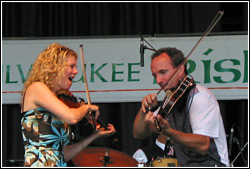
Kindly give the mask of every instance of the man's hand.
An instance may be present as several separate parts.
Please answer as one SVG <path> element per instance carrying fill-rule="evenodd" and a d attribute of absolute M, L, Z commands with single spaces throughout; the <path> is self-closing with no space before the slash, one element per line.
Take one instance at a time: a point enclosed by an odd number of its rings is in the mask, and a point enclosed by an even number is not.
<path fill-rule="evenodd" d="M 142 99 L 141 109 L 142 113 L 147 113 L 147 111 L 151 111 L 151 109 L 157 107 L 158 104 L 157 99 L 157 94 L 153 93 L 154 94 L 150 94 L 146 96 Z"/>

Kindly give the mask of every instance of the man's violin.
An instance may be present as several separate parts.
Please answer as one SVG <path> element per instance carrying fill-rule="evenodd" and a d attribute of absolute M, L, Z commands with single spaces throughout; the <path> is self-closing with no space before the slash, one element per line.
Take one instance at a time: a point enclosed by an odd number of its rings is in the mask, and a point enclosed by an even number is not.
<path fill-rule="evenodd" d="M 184 93 L 190 89 L 194 85 L 194 81 L 192 77 L 187 75 L 181 82 L 180 84 L 174 92 L 170 96 L 165 96 L 165 98 L 163 100 L 162 104 L 158 113 L 159 114 L 164 118 L 166 119 L 166 116 L 168 116 L 172 109 L 180 98 L 184 95 Z M 170 81 L 174 79 L 175 75 L 181 70 L 181 67 L 187 63 L 188 59 L 199 44 L 203 39 L 205 37 L 208 35 L 220 19 L 224 13 L 224 11 L 219 11 L 210 24 L 206 30 L 190 52 L 184 59 L 182 63 L 178 66 L 176 70 L 171 77 L 170 77 L 165 86 L 167 86 L 170 82 Z M 162 129 L 159 122 L 156 117 L 156 119 L 154 122 L 154 126 L 153 128 L 156 133 L 161 133 L 162 131 Z M 158 91 L 157 95 L 159 94 L 164 87 Z"/>
<path fill-rule="evenodd" d="M 187 75 L 182 79 L 184 80 L 180 81 L 179 85 L 172 93 L 171 89 L 166 92 L 167 93 L 162 103 L 158 112 L 162 117 L 162 118 L 166 119 L 175 105 L 183 95 L 189 92 L 195 85 L 193 77 L 189 75 Z M 162 128 L 160 127 L 160 123 L 156 118 L 154 122 L 154 126 L 153 128 L 156 133 L 160 133 L 162 132 Z"/>

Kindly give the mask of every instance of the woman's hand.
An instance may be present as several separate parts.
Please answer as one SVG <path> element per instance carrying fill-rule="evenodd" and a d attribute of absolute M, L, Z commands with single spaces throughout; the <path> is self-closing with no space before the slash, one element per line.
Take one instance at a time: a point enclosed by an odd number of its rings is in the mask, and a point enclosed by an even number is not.
<path fill-rule="evenodd" d="M 94 121 L 98 118 L 100 114 L 99 107 L 96 105 L 88 105 L 86 104 L 81 106 L 84 116 L 89 120 L 94 120 Z"/>
<path fill-rule="evenodd" d="M 108 124 L 108 127 L 107 125 L 108 130 L 106 130 L 103 128 L 101 128 L 97 129 L 97 131 L 93 134 L 96 134 L 98 138 L 101 137 L 108 137 L 116 133 L 116 130 L 112 124 Z"/>

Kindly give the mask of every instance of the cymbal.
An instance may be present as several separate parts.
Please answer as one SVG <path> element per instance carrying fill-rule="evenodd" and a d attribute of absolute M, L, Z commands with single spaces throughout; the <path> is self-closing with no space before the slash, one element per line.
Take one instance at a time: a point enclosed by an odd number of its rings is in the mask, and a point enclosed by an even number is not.
<path fill-rule="evenodd" d="M 76 166 L 81 167 L 137 167 L 137 161 L 125 153 L 113 149 L 101 147 L 88 147 L 85 149 L 72 159 L 72 161 Z"/>

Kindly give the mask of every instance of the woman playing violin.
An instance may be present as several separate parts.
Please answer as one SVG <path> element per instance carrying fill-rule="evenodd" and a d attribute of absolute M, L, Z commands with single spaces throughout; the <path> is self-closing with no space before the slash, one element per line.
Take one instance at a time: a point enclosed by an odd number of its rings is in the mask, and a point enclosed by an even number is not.
<path fill-rule="evenodd" d="M 193 166 L 201 167 L 216 166 L 229 166 L 227 144 L 224 127 L 218 103 L 216 99 L 208 89 L 198 84 L 194 84 L 178 99 L 175 103 L 167 117 L 162 117 L 158 110 L 168 111 L 158 105 L 157 94 L 150 94 L 142 98 L 141 107 L 135 119 L 133 129 L 133 134 L 136 139 L 144 139 L 154 132 L 155 121 L 158 121 L 161 128 L 161 132 L 170 138 L 173 143 L 179 165 L 184 167 Z M 161 89 L 169 93 L 167 97 L 171 98 L 179 88 L 181 81 L 187 76 L 186 65 L 182 65 L 185 58 L 182 52 L 175 48 L 163 48 L 158 50 L 152 55 L 151 68 L 152 73 Z M 154 107 L 160 107 L 153 112 Z"/>
<path fill-rule="evenodd" d="M 53 43 L 39 55 L 34 63 L 29 76 L 24 85 L 22 92 L 21 107 L 22 107 L 21 118 L 22 135 L 23 135 L 25 153 L 24 155 L 25 159 L 24 166 L 41 167 L 63 167 L 67 166 L 67 162 L 73 158 L 92 142 L 94 140 L 103 136 L 109 136 L 116 132 L 114 126 L 109 123 L 107 131 L 100 130 L 96 131 L 92 135 L 77 143 L 69 145 L 69 142 L 71 138 L 71 131 L 69 125 L 78 123 L 80 121 L 91 111 L 97 112 L 95 118 L 97 119 L 100 114 L 98 105 L 82 105 L 76 108 L 71 108 L 58 99 L 56 92 L 60 90 L 69 90 L 72 84 L 72 81 L 78 72 L 77 67 L 77 61 L 78 55 L 72 50 L 65 46 L 55 43 Z"/>

